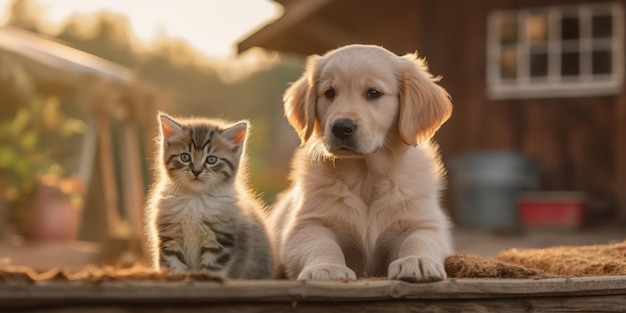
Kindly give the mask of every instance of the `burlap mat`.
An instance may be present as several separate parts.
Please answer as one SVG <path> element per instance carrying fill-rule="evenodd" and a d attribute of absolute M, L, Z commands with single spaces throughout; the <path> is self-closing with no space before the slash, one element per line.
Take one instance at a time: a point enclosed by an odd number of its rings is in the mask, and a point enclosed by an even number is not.
<path fill-rule="evenodd" d="M 29 267 L 11 265 L 8 261 L 0 262 L 0 282 L 23 282 L 46 281 L 119 281 L 123 280 L 150 281 L 222 281 L 221 278 L 202 272 L 191 272 L 183 274 L 166 274 L 157 272 L 147 267 L 140 265 L 136 265 L 129 268 L 119 268 L 111 266 L 88 266 L 78 271 L 71 271 L 61 268 L 55 268 L 42 272 L 38 272 Z"/>
<path fill-rule="evenodd" d="M 446 270 L 450 278 L 517 278 L 536 279 L 558 277 L 626 275 L 626 241 L 620 243 L 586 246 L 560 246 L 541 249 L 521 249 L 513 248 L 500 252 L 498 256 L 494 258 L 458 254 L 449 257 L 446 262 Z M 179 281 L 183 280 L 212 281 L 221 281 L 221 279 L 205 273 L 190 273 L 175 275 L 159 273 L 140 265 L 129 268 L 117 268 L 109 266 L 89 266 L 79 271 L 71 272 L 64 269 L 58 268 L 43 272 L 37 272 L 28 267 L 11 265 L 9 261 L 0 261 L 0 282 L 15 281 L 29 282 L 46 280 L 65 281 L 149 280 L 154 281 Z"/>
<path fill-rule="evenodd" d="M 500 252 L 496 258 L 502 261 L 508 262 L 531 268 L 535 268 L 554 275 L 571 277 L 586 276 L 626 275 L 626 241 L 618 243 L 601 245 L 579 246 L 580 247 L 560 246 L 542 249 L 510 249 Z"/>

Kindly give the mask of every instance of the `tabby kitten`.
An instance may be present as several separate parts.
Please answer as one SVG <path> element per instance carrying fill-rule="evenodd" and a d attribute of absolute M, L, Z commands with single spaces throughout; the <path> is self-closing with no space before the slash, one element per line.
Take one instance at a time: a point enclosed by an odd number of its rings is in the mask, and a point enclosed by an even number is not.
<path fill-rule="evenodd" d="M 146 212 L 147 220 L 148 241 L 151 246 L 153 266 L 157 269 L 167 269 L 174 272 L 205 270 L 222 277 L 251 279 L 274 277 L 275 261 L 274 251 L 265 222 L 265 213 L 258 199 L 250 193 L 246 185 L 244 153 L 249 124 L 244 121 L 228 127 L 226 121 L 203 119 L 176 119 L 160 113 L 159 153 L 156 170 L 159 176 L 152 189 Z"/>

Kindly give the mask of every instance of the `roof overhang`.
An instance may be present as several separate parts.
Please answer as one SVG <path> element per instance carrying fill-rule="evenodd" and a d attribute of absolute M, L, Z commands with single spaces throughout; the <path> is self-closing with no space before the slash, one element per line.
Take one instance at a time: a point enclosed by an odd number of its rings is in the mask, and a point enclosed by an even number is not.
<path fill-rule="evenodd" d="M 60 43 L 54 39 L 23 30 L 10 27 L 0 27 L 0 54 L 6 61 L 19 64 L 43 90 L 48 91 L 54 90 L 60 93 L 78 90 L 90 77 L 95 77 L 116 85 L 126 85 L 134 82 L 134 76 L 131 70 L 118 64 L 84 52 Z"/>
<path fill-rule="evenodd" d="M 247 50 L 253 47 L 260 47 L 271 50 L 301 54 L 306 55 L 318 50 L 320 43 L 307 40 L 298 45 L 292 45 L 284 38 L 317 38 L 324 27 L 322 23 L 314 19 L 314 14 L 334 1 L 332 0 L 318 0 L 314 1 L 278 1 L 285 7 L 284 14 L 274 21 L 266 25 L 259 30 L 240 42 L 238 45 L 238 53 L 242 53 Z M 329 32 L 328 36 L 332 36 L 333 32 Z"/>
<path fill-rule="evenodd" d="M 421 35 L 424 0 L 399 0 L 389 1 L 367 0 L 278 0 L 284 7 L 284 12 L 282 16 L 266 25 L 240 42 L 238 46 L 238 52 L 242 53 L 250 48 L 255 47 L 282 52 L 302 55 L 321 54 L 344 45 L 353 44 L 370 44 L 381 45 L 398 54 L 412 53 L 418 48 Z"/>

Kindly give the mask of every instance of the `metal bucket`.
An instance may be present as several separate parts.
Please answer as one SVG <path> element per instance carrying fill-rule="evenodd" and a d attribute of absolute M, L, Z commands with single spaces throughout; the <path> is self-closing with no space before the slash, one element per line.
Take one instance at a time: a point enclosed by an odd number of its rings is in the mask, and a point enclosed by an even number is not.
<path fill-rule="evenodd" d="M 452 161 L 450 168 L 452 191 L 456 200 L 455 211 L 458 225 L 464 227 L 486 229 L 501 231 L 515 231 L 521 229 L 521 221 L 517 201 L 517 194 L 522 191 L 535 190 L 539 187 L 539 177 L 537 165 L 529 158 L 521 154 L 510 152 L 498 152 L 487 151 L 470 153 Z"/>

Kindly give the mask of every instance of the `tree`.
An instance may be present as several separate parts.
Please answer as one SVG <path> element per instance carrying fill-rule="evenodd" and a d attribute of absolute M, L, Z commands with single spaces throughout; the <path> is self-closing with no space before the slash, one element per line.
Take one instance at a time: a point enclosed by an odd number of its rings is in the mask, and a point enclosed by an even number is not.
<path fill-rule="evenodd" d="M 42 19 L 42 8 L 38 5 L 30 0 L 13 0 L 9 6 L 9 18 L 8 25 L 23 29 L 34 32 L 39 32 L 39 23 Z"/>

